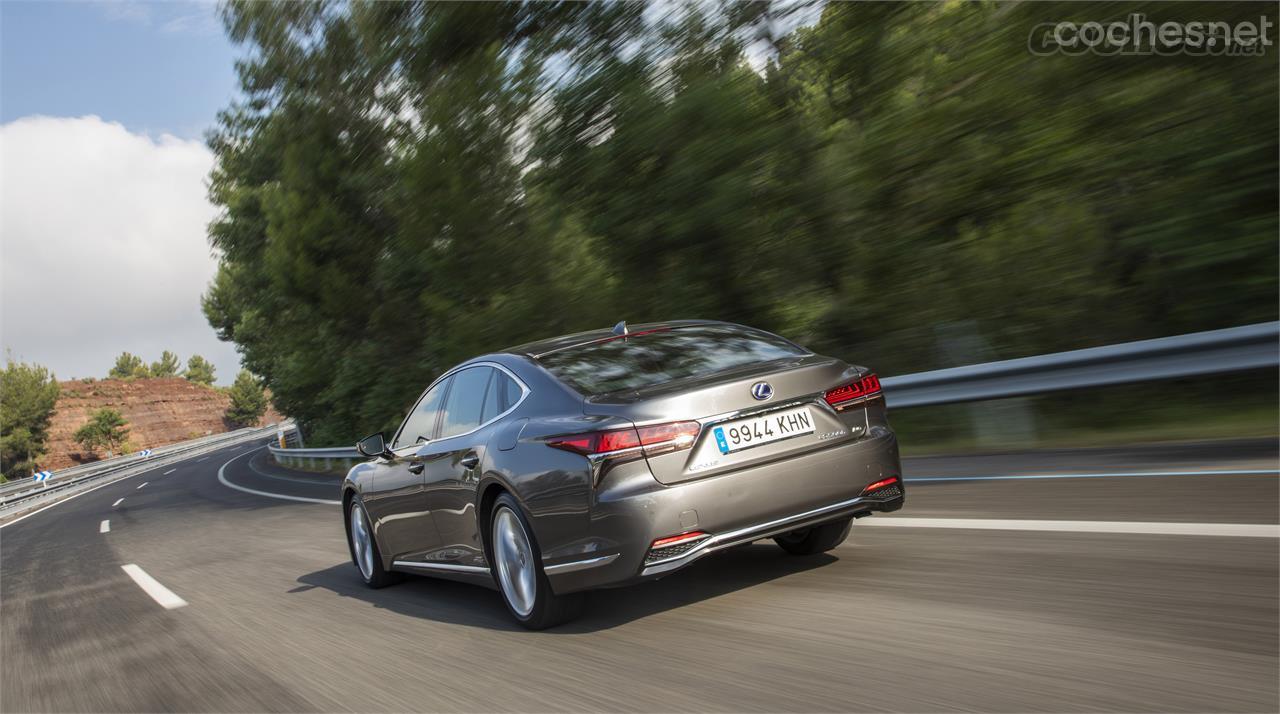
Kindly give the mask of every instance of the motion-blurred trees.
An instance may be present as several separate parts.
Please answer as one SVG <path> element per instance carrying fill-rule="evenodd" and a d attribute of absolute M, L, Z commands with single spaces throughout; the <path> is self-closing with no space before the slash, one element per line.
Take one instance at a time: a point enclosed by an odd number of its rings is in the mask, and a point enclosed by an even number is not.
<path fill-rule="evenodd" d="M 340 443 L 395 424 L 429 378 L 459 359 L 533 338 L 631 320 L 707 317 L 752 323 L 891 374 L 945 365 L 946 335 L 966 333 L 1007 357 L 1275 319 L 1277 280 L 1277 82 L 1274 54 L 1262 57 L 1036 56 L 1027 51 L 1027 34 L 1039 21 L 1120 19 L 1137 10 L 1159 24 L 1183 7 L 1223 20 L 1256 19 L 1255 7 L 1227 5 L 829 3 L 815 25 L 789 34 L 781 30 L 804 6 L 588 3 L 232 3 L 224 11 L 229 34 L 251 50 L 239 69 L 244 98 L 223 112 L 209 142 L 218 158 L 209 193 L 225 212 L 209 229 L 222 263 L 203 305 L 220 338 L 236 341 L 248 369 L 264 378 L 278 406 L 305 425 L 315 443 Z"/>
<path fill-rule="evenodd" d="M 73 438 L 87 450 L 96 452 L 100 448 L 106 448 L 109 455 L 118 453 L 128 437 L 129 433 L 128 423 L 118 410 L 108 407 L 104 407 L 94 412 L 89 419 L 74 433 Z"/>
<path fill-rule="evenodd" d="M 0 374 L 0 471 L 5 479 L 28 478 L 36 468 L 40 457 L 44 455 L 50 423 L 60 391 L 56 378 L 43 366 L 18 362 L 7 357 L 5 368 Z"/>
<path fill-rule="evenodd" d="M 178 357 L 175 353 L 166 350 L 162 352 L 160 360 L 152 363 L 150 369 L 151 376 L 159 378 L 176 377 L 181 367 L 181 363 Z"/>
<path fill-rule="evenodd" d="M 183 376 L 190 381 L 208 386 L 213 384 L 215 380 L 215 367 L 203 357 L 199 355 L 194 355 L 187 361 L 187 367 Z"/>
<path fill-rule="evenodd" d="M 241 370 L 229 390 L 230 403 L 225 416 L 232 423 L 240 427 L 256 426 L 267 408 L 267 398 L 262 383 L 247 370 Z"/>

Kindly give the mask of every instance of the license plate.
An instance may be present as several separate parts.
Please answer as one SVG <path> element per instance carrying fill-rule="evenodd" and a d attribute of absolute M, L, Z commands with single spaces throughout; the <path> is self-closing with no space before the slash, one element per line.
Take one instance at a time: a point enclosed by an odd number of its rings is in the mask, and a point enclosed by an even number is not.
<path fill-rule="evenodd" d="M 771 413 L 761 416 L 737 421 L 714 427 L 713 434 L 720 453 L 724 454 L 755 446 L 814 432 L 813 421 L 807 406 L 794 409 Z"/>

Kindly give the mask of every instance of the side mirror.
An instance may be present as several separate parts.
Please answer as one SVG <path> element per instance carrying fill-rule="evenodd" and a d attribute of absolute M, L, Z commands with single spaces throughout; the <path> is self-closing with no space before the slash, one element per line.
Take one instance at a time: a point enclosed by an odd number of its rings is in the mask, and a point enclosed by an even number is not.
<path fill-rule="evenodd" d="M 385 457 L 392 459 L 393 455 L 386 446 L 384 434 L 380 432 L 363 439 L 356 444 L 357 451 L 364 456 L 372 458 Z"/>

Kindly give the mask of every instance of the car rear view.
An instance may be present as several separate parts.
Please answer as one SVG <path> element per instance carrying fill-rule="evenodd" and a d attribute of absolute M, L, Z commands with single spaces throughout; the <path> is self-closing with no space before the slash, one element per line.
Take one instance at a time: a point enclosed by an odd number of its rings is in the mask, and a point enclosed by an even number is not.
<path fill-rule="evenodd" d="M 826 551 L 842 542 L 854 517 L 901 508 L 904 498 L 896 439 L 889 427 L 879 380 L 869 370 L 816 354 L 778 336 L 738 325 L 715 322 L 675 322 L 557 347 L 533 356 L 536 362 L 582 396 L 583 413 L 610 426 L 595 432 L 566 434 L 546 440 L 550 447 L 579 453 L 591 463 L 595 488 L 591 511 L 591 548 L 616 550 L 619 556 L 603 566 L 555 575 L 551 582 L 558 593 L 666 574 L 718 549 L 771 537 L 786 550 L 800 554 Z"/>

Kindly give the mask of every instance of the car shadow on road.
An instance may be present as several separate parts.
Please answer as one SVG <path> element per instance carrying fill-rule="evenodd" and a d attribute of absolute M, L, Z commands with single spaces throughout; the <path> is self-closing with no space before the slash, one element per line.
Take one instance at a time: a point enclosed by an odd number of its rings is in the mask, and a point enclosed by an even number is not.
<path fill-rule="evenodd" d="M 836 563 L 840 559 L 829 554 L 800 557 L 787 555 L 774 545 L 761 543 L 732 549 L 701 560 L 678 572 L 658 580 L 644 582 L 628 587 L 598 590 L 588 593 L 583 615 L 579 619 L 545 632 L 555 634 L 576 634 L 607 630 L 629 622 L 763 584 L 770 581 Z M 452 624 L 511 631 L 522 630 L 509 616 L 498 592 L 480 586 L 421 576 L 407 576 L 404 583 L 378 590 L 366 589 L 349 561 L 298 577 L 299 585 L 287 593 L 299 593 L 319 588 L 401 614 Z"/>

